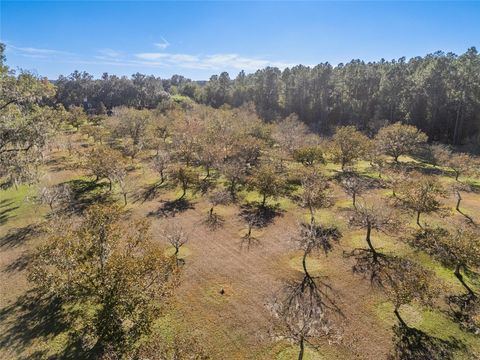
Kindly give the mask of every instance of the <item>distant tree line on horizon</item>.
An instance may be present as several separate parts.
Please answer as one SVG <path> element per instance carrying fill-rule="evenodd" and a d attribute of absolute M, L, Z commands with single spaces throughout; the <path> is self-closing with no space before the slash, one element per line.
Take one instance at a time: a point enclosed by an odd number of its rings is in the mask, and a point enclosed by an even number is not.
<path fill-rule="evenodd" d="M 283 70 L 273 67 L 267 67 L 249 75 L 242 71 L 232 80 L 227 72 L 212 76 L 208 81 L 193 81 L 177 74 L 168 79 L 136 73 L 130 78 L 104 74 L 98 80 L 88 73 L 76 71 L 67 77 L 61 76 L 53 82 L 57 86 L 56 100 L 67 108 L 73 105 L 80 106 L 87 99 L 92 112 L 101 113 L 118 106 L 126 106 L 138 108 L 154 108 L 174 95 L 186 96 L 197 102 L 217 108 L 226 105 L 237 107 L 249 102 L 253 102 L 259 115 L 268 122 L 295 113 L 315 131 L 330 134 L 337 126 L 352 125 L 371 135 L 386 123 L 401 122 L 414 125 L 425 132 L 432 141 L 440 141 L 456 145 L 468 144 L 472 149 L 479 147 L 480 121 L 480 56 L 473 46 L 462 55 L 440 52 L 410 59 L 402 58 L 390 61 L 368 62 L 357 60 L 335 66 L 324 62 L 313 67 L 300 65 Z"/>

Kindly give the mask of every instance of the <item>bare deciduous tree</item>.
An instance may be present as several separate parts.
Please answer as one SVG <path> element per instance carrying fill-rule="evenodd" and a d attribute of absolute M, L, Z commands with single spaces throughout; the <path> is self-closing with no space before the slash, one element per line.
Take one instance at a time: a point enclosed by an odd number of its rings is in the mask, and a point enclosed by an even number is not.
<path fill-rule="evenodd" d="M 181 226 L 176 223 L 171 223 L 166 226 L 163 232 L 163 236 L 167 243 L 168 243 L 175 249 L 174 256 L 178 265 L 179 262 L 178 255 L 181 247 L 188 242 L 188 235 Z"/>
<path fill-rule="evenodd" d="M 67 204 L 70 202 L 73 195 L 70 186 L 67 184 L 59 184 L 49 187 L 44 187 L 40 189 L 39 196 L 39 201 L 43 204 L 49 205 L 51 211 L 54 209 L 54 205 Z"/>
<path fill-rule="evenodd" d="M 342 314 L 335 302 L 333 289 L 329 284 L 320 281 L 309 273 L 306 266 L 306 258 L 312 251 L 321 251 L 326 254 L 332 250 L 332 242 L 338 242 L 341 237 L 340 232 L 335 228 L 322 227 L 313 223 L 309 224 L 304 223 L 300 224 L 300 233 L 296 240 L 299 246 L 303 251 L 303 266 L 304 272 L 301 281 L 288 282 L 277 295 L 272 306 L 276 334 L 295 342 L 299 347 L 298 359 L 303 360 L 306 344 L 316 348 L 319 340 L 326 337 L 331 341 L 339 341 L 341 337 L 339 322 Z"/>
<path fill-rule="evenodd" d="M 167 170 L 170 165 L 171 161 L 170 154 L 166 151 L 158 151 L 158 152 L 153 159 L 151 163 L 151 165 L 152 169 L 156 171 L 160 176 L 160 184 L 163 184 L 165 180 Z"/>
<path fill-rule="evenodd" d="M 356 207 L 356 202 L 357 196 L 361 195 L 367 188 L 366 180 L 362 179 L 358 174 L 351 172 L 344 174 L 341 179 L 340 184 L 346 193 L 352 197 L 352 201 L 353 207 Z"/>
<path fill-rule="evenodd" d="M 213 192 L 208 196 L 208 200 L 211 206 L 210 210 L 209 210 L 206 222 L 210 228 L 215 229 L 222 224 L 223 219 L 219 215 L 214 212 L 214 208 L 219 205 L 226 205 L 232 201 L 231 195 L 228 191 L 222 190 L 218 190 Z"/>
<path fill-rule="evenodd" d="M 313 172 L 306 173 L 301 182 L 302 182 L 303 192 L 301 196 L 301 201 L 303 206 L 309 208 L 311 219 L 312 224 L 315 218 L 314 213 L 316 209 L 322 208 L 330 206 L 332 202 L 330 190 L 330 186 L 326 178 L 319 174 L 315 171 L 311 171 Z"/>

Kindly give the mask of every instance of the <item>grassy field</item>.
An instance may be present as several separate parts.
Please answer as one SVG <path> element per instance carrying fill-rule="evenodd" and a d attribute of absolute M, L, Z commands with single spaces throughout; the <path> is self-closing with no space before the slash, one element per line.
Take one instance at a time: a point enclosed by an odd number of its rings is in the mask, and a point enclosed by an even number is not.
<path fill-rule="evenodd" d="M 199 336 L 214 359 L 295 359 L 298 351 L 288 341 L 272 339 L 270 314 L 267 305 L 283 281 L 298 276 L 301 271 L 301 253 L 296 249 L 292 239 L 298 223 L 307 217 L 307 213 L 288 197 L 268 200 L 270 204 L 278 204 L 280 211 L 272 223 L 262 229 L 252 229 L 256 242 L 247 247 L 241 238 L 247 227 L 239 216 L 239 205 L 219 206 L 216 211 L 224 218 L 224 226 L 213 232 L 203 223 L 210 206 L 202 196 L 188 193 L 190 207 L 172 217 L 163 211 L 167 202 L 178 197 L 181 191 L 165 186 L 153 200 L 141 201 L 137 194 L 130 194 L 127 208 L 133 217 L 146 217 L 151 220 L 153 236 L 161 242 L 161 230 L 168 222 L 176 221 L 189 233 L 189 242 L 180 250 L 180 257 L 186 260 L 181 283 L 176 293 L 175 306 L 157 325 L 157 330 L 167 336 L 173 325 Z M 42 304 L 26 303 L 29 287 L 26 274 L 30 252 L 42 241 L 36 226 L 49 216 L 48 207 L 38 205 L 35 201 L 37 186 L 23 186 L 0 191 L 0 277 L 1 285 L 0 312 L 0 359 L 22 359 L 74 357 L 66 348 L 68 333 Z M 305 359 L 385 359 L 392 348 L 392 327 L 395 323 L 392 306 L 381 291 L 371 287 L 368 280 L 352 273 L 353 260 L 343 254 L 363 245 L 365 233 L 348 227 L 348 214 L 352 207 L 351 200 L 337 185 L 333 185 L 334 206 L 317 212 L 317 219 L 321 224 L 338 226 L 343 235 L 339 245 L 326 257 L 322 254 L 308 258 L 308 267 L 314 275 L 327 277 L 338 297 L 338 303 L 346 318 L 343 337 L 344 341 L 338 344 L 324 344 L 318 349 L 308 348 Z M 480 354 L 480 338 L 464 331 L 447 316 L 445 304 L 440 300 L 435 310 L 413 305 L 401 308 L 407 323 L 433 338 L 458 343 L 455 359 L 473 359 Z M 410 258 L 433 270 L 437 278 L 431 280 L 442 282 L 448 294 L 462 291 L 451 270 L 444 267 L 425 253 L 413 250 L 401 240 L 402 234 L 391 236 L 373 233 L 374 245 L 383 252 Z M 52 151 L 46 174 L 41 180 L 44 185 L 72 181 L 89 197 L 105 190 L 97 187 L 88 188 L 90 178 L 80 171 L 61 166 L 66 154 Z M 480 223 L 480 193 L 463 193 L 462 210 Z M 442 200 L 449 216 L 445 219 L 437 215 L 424 215 L 423 221 L 433 224 L 453 219 L 464 220 L 462 215 L 454 211 L 455 201 L 453 195 Z M 137 191 L 156 181 L 154 174 L 139 167 L 134 171 L 137 176 Z M 363 196 L 369 201 L 375 201 L 391 192 L 384 189 L 373 189 Z M 259 195 L 253 192 L 242 191 L 243 201 L 259 201 Z M 377 174 L 369 171 L 367 162 L 357 165 L 363 175 L 375 178 Z M 331 177 L 340 170 L 336 165 L 328 164 L 323 171 Z M 480 291 L 479 277 L 466 279 L 469 284 Z M 414 214 L 402 214 L 411 227 L 415 226 Z M 112 194 L 113 199 L 122 202 L 120 194 Z M 441 175 L 442 182 L 449 183 L 451 178 Z M 167 253 L 173 252 L 165 243 Z"/>

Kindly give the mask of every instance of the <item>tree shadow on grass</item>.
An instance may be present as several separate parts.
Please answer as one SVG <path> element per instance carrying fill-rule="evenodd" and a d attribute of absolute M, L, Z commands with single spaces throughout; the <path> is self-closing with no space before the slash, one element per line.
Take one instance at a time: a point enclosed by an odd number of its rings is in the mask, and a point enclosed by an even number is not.
<path fill-rule="evenodd" d="M 30 262 L 32 256 L 29 252 L 24 252 L 16 259 L 5 267 L 3 271 L 8 273 L 17 272 L 25 270 Z"/>
<path fill-rule="evenodd" d="M 469 187 L 471 192 L 475 193 L 476 194 L 480 194 L 480 184 L 478 184 L 472 181 L 466 181 L 466 183 Z"/>
<path fill-rule="evenodd" d="M 163 201 L 161 206 L 157 210 L 149 212 L 147 215 L 149 217 L 175 217 L 177 213 L 181 213 L 190 209 L 194 209 L 193 203 L 188 200 L 184 198 L 177 199 L 168 201 Z"/>
<path fill-rule="evenodd" d="M 16 359 L 71 359 L 75 359 L 86 358 L 84 352 L 79 345 L 78 338 L 72 337 L 61 354 L 57 354 L 47 357 L 47 342 L 54 337 L 63 333 L 69 329 L 69 323 L 66 316 L 62 311 L 61 302 L 57 299 L 50 297 L 43 297 L 32 291 L 30 291 L 18 298 L 16 302 L 0 310 L 0 321 L 4 326 L 4 331 L 0 335 L 0 348 L 8 349 L 13 353 L 17 353 Z M 34 343 L 43 345 L 32 354 L 21 356 L 22 351 L 34 345 Z"/>
<path fill-rule="evenodd" d="M 225 222 L 225 221 L 224 217 L 214 212 L 210 213 L 209 213 L 207 217 L 201 222 L 206 226 L 212 231 L 218 230 L 218 229 L 223 227 Z"/>
<path fill-rule="evenodd" d="M 271 205 L 263 205 L 258 202 L 250 202 L 245 204 L 240 207 L 240 217 L 248 224 L 253 227 L 258 228 L 262 228 L 272 224 L 277 216 L 283 216 L 284 210 L 281 209 L 279 204 Z"/>
<path fill-rule="evenodd" d="M 163 189 L 167 189 L 171 187 L 167 183 L 163 182 L 157 182 L 153 184 L 146 185 L 141 189 L 134 195 L 134 202 L 141 202 L 143 203 L 147 201 L 151 201 L 158 197 L 160 193 Z"/>
<path fill-rule="evenodd" d="M 394 333 L 394 349 L 387 359 L 392 360 L 453 360 L 456 351 L 466 348 L 465 345 L 458 340 L 454 339 L 445 340 L 429 335 L 423 331 L 405 326 L 395 325 L 393 329 Z"/>
<path fill-rule="evenodd" d="M 434 175 L 441 176 L 450 175 L 450 172 L 437 167 L 432 166 L 432 164 L 427 160 L 423 160 L 417 157 L 417 161 L 404 161 L 396 163 L 392 163 L 391 166 L 398 169 L 406 172 L 417 171 L 425 175 L 429 176 Z"/>
<path fill-rule="evenodd" d="M 248 233 L 243 236 L 242 236 L 239 244 L 240 248 L 240 250 L 244 250 L 248 251 L 254 248 L 256 248 L 262 246 L 262 245 L 259 239 L 255 237 Z"/>
<path fill-rule="evenodd" d="M 13 205 L 15 201 L 5 199 L 1 201 L 0 202 L 0 225 L 1 225 L 5 224 L 8 220 L 14 217 L 11 213 L 17 209 L 19 208 L 19 206 Z"/>
<path fill-rule="evenodd" d="M 98 182 L 79 179 L 75 179 L 66 183 L 69 185 L 73 195 L 70 204 L 65 210 L 68 213 L 81 213 L 90 206 L 97 203 L 107 203 L 112 202 L 111 195 L 108 191 L 109 184 L 104 182 Z"/>
<path fill-rule="evenodd" d="M 473 296 L 470 294 L 462 294 L 460 295 L 451 295 L 446 298 L 446 301 L 449 307 L 448 314 L 453 320 L 459 324 L 461 328 L 473 334 L 480 335 L 480 300 L 477 296 Z"/>
<path fill-rule="evenodd" d="M 5 247 L 15 247 L 20 245 L 24 243 L 36 235 L 41 234 L 41 226 L 37 224 L 31 224 L 21 228 L 14 228 L 9 230 L 6 235 L 0 238 L 0 248 Z"/>

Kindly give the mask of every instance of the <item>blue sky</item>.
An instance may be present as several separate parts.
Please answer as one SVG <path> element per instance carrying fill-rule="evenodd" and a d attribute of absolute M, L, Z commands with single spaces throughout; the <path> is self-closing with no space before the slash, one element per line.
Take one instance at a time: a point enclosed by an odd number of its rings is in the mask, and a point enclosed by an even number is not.
<path fill-rule="evenodd" d="M 471 46 L 480 46 L 480 2 L 177 2 L 74 1 L 52 2 L 1 1 L 0 41 L 7 44 L 7 63 L 13 68 L 27 69 L 52 78 L 77 70 L 85 70 L 97 76 L 105 72 L 121 75 L 129 75 L 139 72 L 165 77 L 178 73 L 194 79 L 208 79 L 211 74 L 228 71 L 233 78 L 242 68 L 247 72 L 270 65 L 282 68 L 296 64 L 310 65 L 325 62 L 336 64 L 358 58 L 368 61 L 421 55 L 438 50 L 461 53 Z"/>

